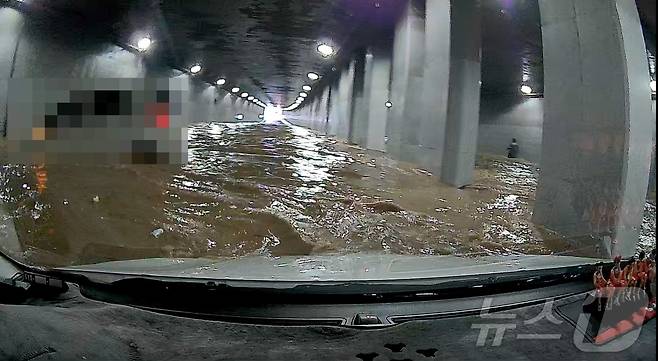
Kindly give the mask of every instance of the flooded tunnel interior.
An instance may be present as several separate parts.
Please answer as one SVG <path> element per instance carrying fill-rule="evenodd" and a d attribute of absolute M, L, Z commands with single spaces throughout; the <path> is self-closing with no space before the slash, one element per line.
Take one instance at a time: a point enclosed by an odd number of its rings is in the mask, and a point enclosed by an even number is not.
<path fill-rule="evenodd" d="M 430 33 L 414 43 L 420 17 L 429 24 L 438 10 L 420 1 L 224 1 L 217 7 L 202 1 L 120 1 L 110 6 L 68 0 L 51 1 L 1 1 L 0 70 L 5 81 L 0 88 L 1 122 L 6 132 L 0 143 L 1 250 L 18 260 L 37 266 L 77 266 L 113 261 L 160 258 L 175 259 L 346 255 L 363 253 L 474 258 L 483 256 L 558 255 L 610 258 L 612 252 L 601 245 L 617 233 L 617 206 L 590 199 L 577 216 L 587 220 L 590 232 L 570 233 L 533 219 L 544 151 L 542 140 L 546 110 L 540 7 L 537 1 L 482 1 L 478 50 L 477 101 L 465 97 L 471 129 L 452 126 L 453 92 L 446 95 L 447 128 L 434 128 L 441 90 L 427 88 L 422 79 L 438 79 L 429 56 L 441 50 L 427 47 L 426 58 L 413 50 L 430 40 Z M 41 79 L 148 78 L 177 79 L 183 84 L 181 117 L 185 133 L 187 164 L 16 164 L 10 160 L 12 120 L 29 101 L 15 98 L 20 81 Z M 634 249 L 655 249 L 655 123 L 652 142 L 642 145 L 654 153 L 643 165 L 652 169 L 646 200 L 641 202 L 643 215 L 637 223 Z M 650 80 L 655 69 L 655 23 L 638 0 Z M 450 162 L 465 163 L 471 179 L 458 185 L 445 181 Z M 283 122 L 262 119 L 267 105 L 285 109 Z M 511 138 L 518 138 L 519 157 L 507 158 Z M 428 103 L 414 103 L 411 94 L 430 94 Z M 449 156 L 470 152 L 473 164 Z M 139 40 L 149 37 L 149 50 L 139 49 Z M 415 65 L 425 69 L 422 76 L 413 73 Z M 475 133 L 474 140 L 451 143 Z M 321 44 L 329 47 L 330 55 L 322 54 Z M 651 108 L 655 119 L 655 88 Z M 400 43 L 401 32 L 411 43 Z M 470 72 L 450 67 L 450 73 Z M 593 177 L 614 177 L 595 172 Z"/>
<path fill-rule="evenodd" d="M 256 360 L 381 361 L 440 360 L 655 360 L 656 270 L 656 0 L 0 0 L 0 360 Z"/>

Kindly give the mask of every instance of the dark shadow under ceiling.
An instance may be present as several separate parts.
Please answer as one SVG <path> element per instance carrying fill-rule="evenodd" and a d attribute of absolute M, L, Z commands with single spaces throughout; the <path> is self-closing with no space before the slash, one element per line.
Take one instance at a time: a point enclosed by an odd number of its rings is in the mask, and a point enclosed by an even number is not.
<path fill-rule="evenodd" d="M 237 86 L 265 101 L 283 105 L 290 104 L 307 81 L 306 74 L 310 71 L 328 75 L 356 51 L 373 44 L 392 43 L 395 21 L 399 17 L 406 0 L 109 0 L 31 0 L 31 5 L 48 9 L 60 14 L 59 21 L 64 21 L 71 32 L 83 31 L 108 37 L 122 45 L 134 43 L 136 34 L 149 34 L 157 44 L 157 50 L 147 56 L 158 56 L 169 66 L 185 69 L 197 62 L 203 64 L 204 70 L 199 76 L 210 82 L 222 77 L 227 79 L 226 89 Z M 481 0 L 483 19 L 482 77 L 484 94 L 517 93 L 521 83 L 526 82 L 541 94 L 543 88 L 542 42 L 538 0 Z M 637 0 L 651 59 L 655 54 L 655 0 Z M 322 41 L 334 45 L 339 51 L 336 56 L 325 60 L 315 50 Z"/>

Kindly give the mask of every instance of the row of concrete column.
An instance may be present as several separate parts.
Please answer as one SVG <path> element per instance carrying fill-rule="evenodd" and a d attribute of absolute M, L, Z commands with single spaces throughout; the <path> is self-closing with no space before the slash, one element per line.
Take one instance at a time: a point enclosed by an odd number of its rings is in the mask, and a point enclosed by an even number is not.
<path fill-rule="evenodd" d="M 330 96 L 325 91 L 301 110 L 306 126 L 369 149 L 388 152 L 394 158 L 415 163 L 441 177 L 443 181 L 456 186 L 464 186 L 472 181 L 477 138 L 480 78 L 480 18 L 478 2 L 474 0 L 458 1 L 451 5 L 447 0 L 408 1 L 397 27 L 393 48 L 373 47 L 361 52 L 342 70 L 334 83 L 328 87 Z M 390 100 L 392 108 L 385 106 Z"/>
<path fill-rule="evenodd" d="M 634 0 L 539 0 L 544 44 L 545 90 L 546 103 L 543 136 L 541 171 L 534 215 L 535 222 L 557 231 L 567 237 L 587 237 L 605 255 L 631 255 L 636 247 L 645 199 L 651 161 L 652 136 L 655 125 L 651 118 L 651 101 L 648 89 L 648 64 L 638 12 Z M 414 163 L 438 176 L 443 182 L 459 187 L 472 182 L 476 151 L 481 79 L 480 9 L 477 0 L 409 0 L 397 24 L 392 48 L 373 47 L 356 54 L 332 84 L 316 93 L 295 119 L 300 123 L 321 132 L 372 150 L 385 151 L 392 158 Z"/>

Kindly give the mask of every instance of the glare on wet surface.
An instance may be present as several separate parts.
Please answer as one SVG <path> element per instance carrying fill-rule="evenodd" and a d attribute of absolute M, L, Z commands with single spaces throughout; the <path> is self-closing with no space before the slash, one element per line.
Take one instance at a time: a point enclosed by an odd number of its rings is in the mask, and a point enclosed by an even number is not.
<path fill-rule="evenodd" d="M 227 123 L 199 123 L 189 128 L 189 163 L 184 166 L 54 166 L 32 167 L 5 165 L 0 174 L 0 197 L 18 232 L 20 251 L 15 256 L 34 264 L 60 266 L 145 258 L 219 258 L 255 255 L 268 256 L 347 254 L 359 252 L 380 252 L 410 255 L 444 255 L 475 256 L 521 254 L 578 254 L 578 247 L 534 226 L 530 221 L 538 172 L 534 164 L 492 157 L 479 157 L 474 184 L 464 189 L 457 189 L 440 184 L 436 177 L 410 164 L 394 161 L 382 154 L 347 145 L 305 129 L 281 124 Z M 648 203 L 642 243 L 655 244 L 655 207 Z"/>

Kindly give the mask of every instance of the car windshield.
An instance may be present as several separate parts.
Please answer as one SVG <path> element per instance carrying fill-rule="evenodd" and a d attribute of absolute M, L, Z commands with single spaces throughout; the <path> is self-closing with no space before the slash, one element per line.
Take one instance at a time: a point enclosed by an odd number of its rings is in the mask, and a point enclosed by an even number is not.
<path fill-rule="evenodd" d="M 370 1 L 122 1 L 102 5 L 95 2 L 9 0 L 0 4 L 0 252 L 19 262 L 36 267 L 97 270 L 244 279 L 360 280 L 382 277 L 448 276 L 572 265 L 629 256 L 655 248 L 655 2 L 637 0 L 615 8 L 611 0 L 589 5 L 577 1 L 495 0 L 449 2 L 376 0 Z M 592 8 L 570 16 L 574 6 Z"/>

